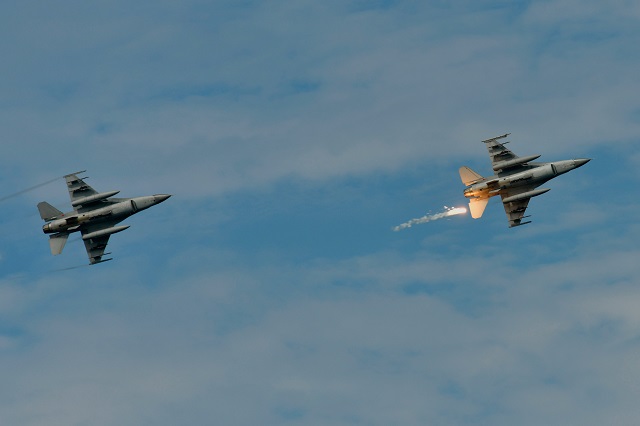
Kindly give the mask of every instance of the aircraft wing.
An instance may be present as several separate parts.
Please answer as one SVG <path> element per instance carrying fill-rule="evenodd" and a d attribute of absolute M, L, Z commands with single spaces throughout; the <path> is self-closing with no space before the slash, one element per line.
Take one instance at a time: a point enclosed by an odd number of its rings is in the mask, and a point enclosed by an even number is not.
<path fill-rule="evenodd" d="M 111 234 L 99 236 L 93 238 L 83 239 L 86 251 L 89 258 L 90 264 L 95 264 L 111 260 L 111 258 L 107 259 L 102 259 Z M 82 229 L 82 236 L 84 237 L 88 234 L 110 228 L 116 225 L 118 222 L 114 221 L 112 222 L 103 222 L 98 225 L 92 226 Z"/>
<path fill-rule="evenodd" d="M 535 165 L 528 164 L 542 155 L 532 155 L 521 157 L 515 154 L 504 146 L 508 143 L 508 141 L 500 142 L 500 140 L 505 138 L 509 135 L 508 133 L 503 135 L 488 139 L 483 141 L 487 148 L 492 166 L 492 168 L 499 177 L 506 176 L 530 169 Z"/>
<path fill-rule="evenodd" d="M 85 247 L 89 258 L 90 264 L 94 264 L 104 262 L 112 259 L 111 258 L 102 260 L 110 235 L 106 235 L 106 236 L 94 238 L 89 240 L 84 240 Z"/>
<path fill-rule="evenodd" d="M 508 202 L 503 202 L 504 209 L 506 214 L 509 221 L 509 227 L 514 227 L 524 225 L 530 223 L 530 221 L 522 222 L 522 219 L 526 217 L 524 215 L 531 197 L 527 197 L 516 201 Z M 501 196 L 503 200 L 515 194 L 502 194 Z"/>
<path fill-rule="evenodd" d="M 89 211 L 115 203 L 117 200 L 112 201 L 107 199 L 107 195 L 111 196 L 119 191 L 113 191 L 109 193 L 103 193 L 101 194 L 85 182 L 83 178 L 76 176 L 86 171 L 75 172 L 64 176 L 67 186 L 71 203 L 76 212 L 84 212 Z M 92 196 L 95 200 L 88 198 Z M 89 200 L 83 203 L 82 202 L 83 200 Z"/>
<path fill-rule="evenodd" d="M 519 157 L 510 150 L 505 147 L 506 142 L 503 143 L 499 141 L 505 138 L 510 134 L 506 134 L 498 137 L 488 139 L 483 141 L 487 148 L 492 166 L 493 167 L 500 163 L 517 159 Z"/>
<path fill-rule="evenodd" d="M 82 179 L 84 178 L 79 178 L 77 175 L 85 172 L 83 171 L 78 172 L 64 176 L 67 185 L 70 198 L 72 204 L 76 201 L 86 197 L 94 195 L 99 193 L 95 190 Z"/>

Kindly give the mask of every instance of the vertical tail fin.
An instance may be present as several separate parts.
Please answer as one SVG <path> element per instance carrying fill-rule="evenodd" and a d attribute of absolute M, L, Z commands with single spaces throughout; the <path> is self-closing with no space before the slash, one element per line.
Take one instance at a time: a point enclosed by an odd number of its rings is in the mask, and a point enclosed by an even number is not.
<path fill-rule="evenodd" d="M 481 217 L 487 205 L 489 198 L 472 198 L 469 203 L 469 208 L 472 218 L 476 219 Z"/>
<path fill-rule="evenodd" d="M 68 233 L 58 233 L 50 236 L 49 242 L 52 255 L 56 255 L 61 254 L 66 243 L 69 235 Z"/>
<path fill-rule="evenodd" d="M 43 201 L 37 204 L 40 215 L 43 220 L 48 221 L 52 220 L 59 216 L 60 216 L 64 213 L 57 209 L 48 203 Z"/>
<path fill-rule="evenodd" d="M 482 176 L 466 166 L 462 166 L 459 170 L 460 177 L 464 185 L 468 186 L 483 179 L 483 176 Z"/>

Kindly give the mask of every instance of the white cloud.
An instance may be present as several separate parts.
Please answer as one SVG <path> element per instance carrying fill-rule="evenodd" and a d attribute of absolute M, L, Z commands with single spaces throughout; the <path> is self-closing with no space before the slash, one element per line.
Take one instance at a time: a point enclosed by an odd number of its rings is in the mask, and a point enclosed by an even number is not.
<path fill-rule="evenodd" d="M 89 422 L 96 424 L 174 424 L 188 412 L 188 420 L 198 423 L 214 416 L 224 424 L 278 424 L 291 417 L 301 424 L 477 423 L 508 424 L 572 423 L 599 424 L 610 416 L 616 416 L 629 425 L 637 412 L 633 395 L 637 372 L 639 318 L 633 305 L 637 291 L 637 251 L 622 246 L 604 255 L 587 247 L 558 257 L 557 261 L 529 264 L 526 244 L 508 253 L 489 242 L 490 251 L 449 257 L 425 251 L 409 258 L 390 251 L 335 262 L 319 261 L 298 265 L 273 258 L 248 262 L 237 255 L 193 251 L 175 259 L 159 281 L 147 282 L 142 272 L 130 276 L 132 269 L 92 269 L 86 273 L 41 280 L 34 299 L 33 290 L 16 292 L 23 284 L 15 283 L 13 301 L 1 309 L 5 321 L 21 324 L 22 332 L 4 351 L 5 356 L 15 353 L 1 371 L 15 396 L 1 409 L 8 422 L 63 424 Z M 630 245 L 636 237 L 630 233 L 624 240 Z"/>

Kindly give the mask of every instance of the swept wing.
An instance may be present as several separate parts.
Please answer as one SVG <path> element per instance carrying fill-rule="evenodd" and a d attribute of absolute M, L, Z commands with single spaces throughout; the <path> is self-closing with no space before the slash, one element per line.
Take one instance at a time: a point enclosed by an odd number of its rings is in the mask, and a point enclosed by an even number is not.
<path fill-rule="evenodd" d="M 91 264 L 107 261 L 112 259 L 103 259 L 104 253 L 110 237 L 112 233 L 108 233 L 105 235 L 100 235 L 95 237 L 87 238 L 86 237 L 91 234 L 99 233 L 106 230 L 112 229 L 121 221 L 112 221 L 110 222 L 103 222 L 99 224 L 82 229 L 82 233 L 83 240 L 88 257 Z"/>
<path fill-rule="evenodd" d="M 84 181 L 85 178 L 78 177 L 78 174 L 84 173 L 84 171 L 74 173 L 64 176 L 67 186 L 72 206 L 76 212 L 81 213 L 114 204 L 122 200 L 118 199 L 108 199 L 120 191 L 113 191 L 102 193 L 100 193 Z"/>
<path fill-rule="evenodd" d="M 539 155 L 535 155 L 524 157 L 520 157 L 504 146 L 509 142 L 508 141 L 502 142 L 500 141 L 507 137 L 509 133 L 503 135 L 485 140 L 483 141 L 487 148 L 493 170 L 496 172 L 497 176 L 504 176 L 513 174 L 531 168 L 527 163 L 541 156 Z"/>
<path fill-rule="evenodd" d="M 526 217 L 524 215 L 531 197 L 522 199 L 516 201 L 510 202 L 504 202 L 504 200 L 508 198 L 508 196 L 503 194 L 502 196 L 503 202 L 503 206 L 506 214 L 509 221 L 509 227 L 514 227 L 530 223 L 530 221 L 522 222 L 522 219 Z"/>

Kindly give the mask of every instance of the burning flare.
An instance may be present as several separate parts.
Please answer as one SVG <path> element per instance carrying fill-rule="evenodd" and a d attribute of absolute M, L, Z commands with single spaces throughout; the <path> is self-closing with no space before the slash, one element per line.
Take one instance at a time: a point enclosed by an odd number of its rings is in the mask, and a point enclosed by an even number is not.
<path fill-rule="evenodd" d="M 452 216 L 463 214 L 467 213 L 467 209 L 463 207 L 459 207 L 457 208 L 444 206 L 445 211 L 440 213 L 430 215 L 426 215 L 420 218 L 412 219 L 409 221 L 397 226 L 392 229 L 395 231 L 399 231 L 403 229 L 412 227 L 414 225 L 425 223 Z"/>

